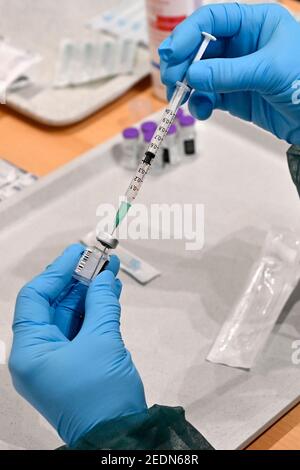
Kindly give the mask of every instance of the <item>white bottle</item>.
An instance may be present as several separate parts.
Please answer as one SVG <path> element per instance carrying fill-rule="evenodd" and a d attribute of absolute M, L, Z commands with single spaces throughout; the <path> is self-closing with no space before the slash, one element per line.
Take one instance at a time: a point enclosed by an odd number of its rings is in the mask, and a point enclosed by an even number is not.
<path fill-rule="evenodd" d="M 131 127 L 132 128 L 127 128 L 123 130 L 123 141 L 122 146 L 123 166 L 130 170 L 135 170 L 138 164 L 139 148 L 139 132 L 137 128 Z"/>
<path fill-rule="evenodd" d="M 197 136 L 195 126 L 196 119 L 190 115 L 184 115 L 179 118 L 180 128 L 180 139 L 181 143 L 180 145 L 180 149 L 184 156 L 188 157 L 192 157 L 197 155 Z"/>
<path fill-rule="evenodd" d="M 150 46 L 150 50 L 152 77 L 154 93 L 159 99 L 166 100 L 165 86 L 161 83 L 159 62 L 158 47 L 165 38 L 169 36 L 174 28 L 202 4 L 202 0 L 146 0 Z"/>
<path fill-rule="evenodd" d="M 171 125 L 162 145 L 164 150 L 163 157 L 164 155 L 164 162 L 171 165 L 175 165 L 179 164 L 181 160 L 181 156 L 179 152 L 177 134 L 177 127 L 174 123 L 173 125 Z"/>

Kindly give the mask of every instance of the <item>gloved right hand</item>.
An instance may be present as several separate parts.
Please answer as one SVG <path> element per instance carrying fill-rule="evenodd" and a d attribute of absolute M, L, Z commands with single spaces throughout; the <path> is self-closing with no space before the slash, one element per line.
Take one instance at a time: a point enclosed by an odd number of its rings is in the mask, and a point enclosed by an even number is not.
<path fill-rule="evenodd" d="M 228 111 L 233 115 L 254 123 L 290 143 L 300 145 L 300 26 L 285 8 L 274 4 L 247 5 L 230 3 L 204 6 L 176 27 L 172 34 L 160 45 L 161 69 L 162 80 L 168 87 L 168 98 L 170 98 L 177 80 L 181 80 L 187 71 L 188 83 L 195 89 L 189 101 L 189 108 L 193 115 L 199 119 L 207 119 L 215 108 Z M 200 44 L 201 40 L 201 31 L 206 31 L 216 36 L 218 41 L 209 45 L 203 60 L 189 66 Z"/>

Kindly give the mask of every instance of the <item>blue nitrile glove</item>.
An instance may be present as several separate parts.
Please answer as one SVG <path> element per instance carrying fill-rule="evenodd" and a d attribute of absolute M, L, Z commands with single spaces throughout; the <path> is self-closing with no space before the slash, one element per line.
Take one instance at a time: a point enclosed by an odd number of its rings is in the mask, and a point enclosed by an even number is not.
<path fill-rule="evenodd" d="M 125 348 L 120 332 L 120 309 L 119 298 L 121 291 L 121 282 L 115 278 L 119 268 L 118 258 L 113 257 L 107 269 L 94 280 L 88 289 L 81 288 L 77 289 L 72 280 L 72 274 L 83 250 L 82 245 L 72 245 L 40 275 L 35 278 L 22 289 L 17 298 L 13 328 L 14 334 L 13 344 L 9 365 L 14 385 L 18 392 L 36 408 L 57 430 L 59 434 L 66 443 L 71 445 L 80 437 L 85 434 L 97 424 L 116 418 L 145 411 L 146 407 L 143 385 L 129 353 Z M 82 295 L 85 300 L 84 317 L 82 328 L 71 342 L 56 324 L 58 315 L 62 313 L 66 319 L 81 310 L 83 304 Z M 61 323 L 68 334 L 70 321 L 66 320 Z"/>
<path fill-rule="evenodd" d="M 192 94 L 189 104 L 190 112 L 199 119 L 207 119 L 215 108 L 228 111 L 233 115 L 254 123 L 290 143 L 300 145 L 300 26 L 285 8 L 275 4 L 246 5 L 240 4 L 216 4 L 202 7 L 175 28 L 172 34 L 161 45 L 159 51 L 161 59 L 161 73 L 163 82 L 168 86 L 168 98 L 170 98 L 175 83 L 183 77 L 188 69 L 188 82 L 196 91 Z M 188 67 L 201 41 L 201 31 L 206 31 L 216 36 L 218 41 L 210 43 L 203 60 Z"/>

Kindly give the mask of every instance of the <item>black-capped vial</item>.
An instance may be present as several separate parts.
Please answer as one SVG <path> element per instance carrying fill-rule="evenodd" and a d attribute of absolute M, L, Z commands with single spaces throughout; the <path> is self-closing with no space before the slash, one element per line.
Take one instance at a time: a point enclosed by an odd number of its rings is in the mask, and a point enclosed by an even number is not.
<path fill-rule="evenodd" d="M 184 155 L 188 156 L 192 156 L 196 155 L 197 151 L 196 140 L 195 118 L 190 115 L 185 115 L 180 117 L 179 124 L 180 122 L 180 132 L 181 148 Z"/>

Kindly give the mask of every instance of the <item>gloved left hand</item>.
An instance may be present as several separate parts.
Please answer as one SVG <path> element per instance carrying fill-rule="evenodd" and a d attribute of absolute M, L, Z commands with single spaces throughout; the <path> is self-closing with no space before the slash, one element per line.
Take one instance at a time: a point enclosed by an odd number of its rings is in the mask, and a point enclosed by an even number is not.
<path fill-rule="evenodd" d="M 9 366 L 15 388 L 28 401 L 54 426 L 64 441 L 71 445 L 93 428 L 96 424 L 135 413 L 143 412 L 147 409 L 142 382 L 129 353 L 125 348 L 120 331 L 120 309 L 119 298 L 121 291 L 121 282 L 115 278 L 119 268 L 119 263 L 116 257 L 112 257 L 107 269 L 94 280 L 88 289 L 72 280 L 72 274 L 83 250 L 82 245 L 72 245 L 40 275 L 27 284 L 19 293 L 16 304 L 13 328 L 14 337 Z M 74 314 L 77 319 L 81 310 L 85 315 L 81 329 L 74 338 L 74 329 L 70 328 Z"/>

